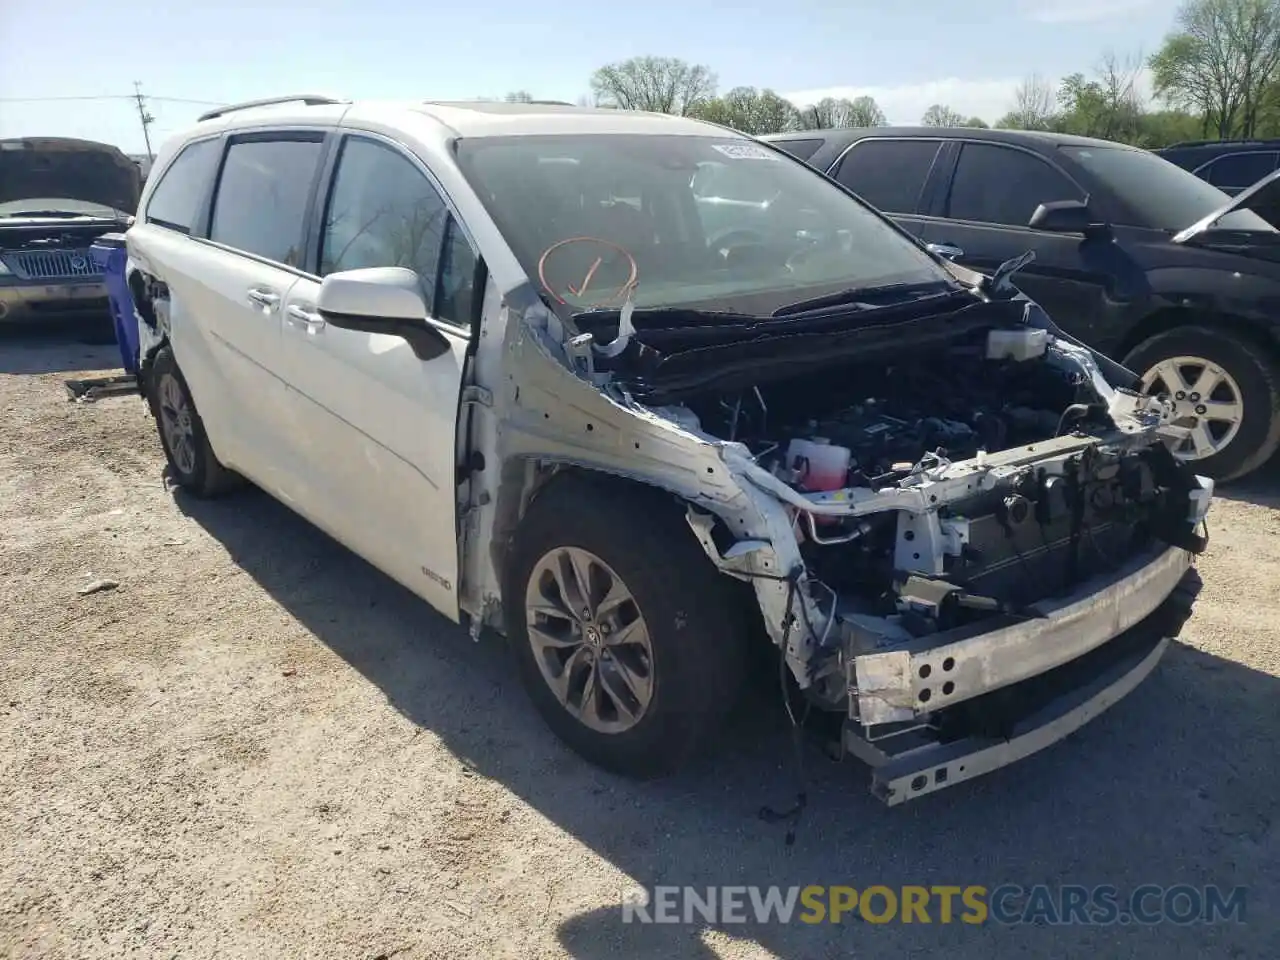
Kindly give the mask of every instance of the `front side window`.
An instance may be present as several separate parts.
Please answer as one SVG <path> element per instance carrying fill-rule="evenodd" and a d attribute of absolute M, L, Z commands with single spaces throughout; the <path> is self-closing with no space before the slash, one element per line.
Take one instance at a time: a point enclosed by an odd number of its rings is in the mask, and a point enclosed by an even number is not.
<path fill-rule="evenodd" d="M 229 146 L 216 193 L 210 230 L 210 240 L 296 268 L 301 265 L 307 203 L 322 150 L 322 137 L 318 133 L 314 139 L 258 139 L 234 140 Z"/>
<path fill-rule="evenodd" d="M 436 293 L 434 314 L 437 318 L 459 325 L 469 325 L 472 321 L 477 291 L 476 284 L 477 258 L 470 244 L 460 228 L 457 220 L 451 216 L 446 227 L 446 239 L 441 255 L 438 286 Z"/>
<path fill-rule="evenodd" d="M 580 134 L 465 138 L 455 145 L 459 166 L 528 275 L 560 314 L 617 304 L 630 295 L 638 308 L 683 307 L 762 314 L 803 299 L 852 288 L 949 283 L 949 275 L 920 247 L 818 173 L 770 149 L 742 138 L 665 135 Z"/>
<path fill-rule="evenodd" d="M 222 142 L 218 139 L 193 142 L 184 147 L 164 172 L 149 199 L 146 212 L 146 221 L 190 234 L 200 216 L 200 205 L 207 195 L 221 151 Z"/>
<path fill-rule="evenodd" d="M 835 174 L 837 180 L 879 209 L 887 212 L 908 214 L 917 212 L 920 197 L 941 145 L 941 141 L 920 139 L 904 140 L 873 140 L 860 141 L 845 156 Z"/>
<path fill-rule="evenodd" d="M 1081 190 L 1061 172 L 1040 157 L 1013 148 L 994 144 L 968 142 L 963 145 L 951 185 L 947 216 L 956 219 L 1025 227 L 1040 204 L 1056 201 L 1086 199 Z"/>
<path fill-rule="evenodd" d="M 344 143 L 325 216 L 320 255 L 322 276 L 337 271 L 374 267 L 400 266 L 416 271 L 422 283 L 424 295 L 430 308 L 448 212 L 445 202 L 427 177 L 407 158 L 392 148 L 372 140 L 351 136 Z"/>

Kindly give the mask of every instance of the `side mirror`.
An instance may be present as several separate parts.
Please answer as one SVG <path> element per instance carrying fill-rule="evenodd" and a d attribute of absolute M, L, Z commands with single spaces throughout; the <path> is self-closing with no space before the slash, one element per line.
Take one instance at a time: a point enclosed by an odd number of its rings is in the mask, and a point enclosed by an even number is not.
<path fill-rule="evenodd" d="M 451 346 L 447 337 L 427 322 L 428 311 L 421 290 L 420 278 L 415 271 L 400 267 L 377 267 L 331 273 L 323 279 L 315 308 L 326 322 L 336 328 L 398 336 L 405 340 L 419 359 L 430 360 L 447 352 Z"/>
<path fill-rule="evenodd" d="M 1049 232 L 1070 233 L 1088 233 L 1096 230 L 1103 225 L 1095 221 L 1087 203 L 1077 200 L 1064 200 L 1039 204 L 1027 224 L 1030 228 Z"/>

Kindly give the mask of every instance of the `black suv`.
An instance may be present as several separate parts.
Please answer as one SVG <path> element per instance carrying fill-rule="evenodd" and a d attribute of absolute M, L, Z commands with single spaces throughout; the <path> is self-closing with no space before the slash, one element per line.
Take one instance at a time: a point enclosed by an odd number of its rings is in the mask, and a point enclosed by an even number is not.
<path fill-rule="evenodd" d="M 1276 230 L 1280 174 L 1275 174 L 1232 198 L 1185 170 L 1146 151 L 1107 141 L 1038 132 L 932 128 L 876 128 L 811 131 L 762 138 L 822 171 L 888 215 L 941 255 L 984 274 L 1031 249 L 1036 257 L 1015 276 L 1016 284 L 1041 304 L 1066 331 L 1122 362 L 1140 376 L 1147 392 L 1167 393 L 1177 401 L 1180 422 L 1192 427 L 1178 454 L 1202 473 L 1223 481 L 1241 476 L 1264 464 L 1280 444 L 1280 231 Z"/>
<path fill-rule="evenodd" d="M 1272 173 L 1280 164 L 1280 140 L 1204 140 L 1178 143 L 1153 152 L 1165 159 L 1189 171 L 1233 196 Z"/>

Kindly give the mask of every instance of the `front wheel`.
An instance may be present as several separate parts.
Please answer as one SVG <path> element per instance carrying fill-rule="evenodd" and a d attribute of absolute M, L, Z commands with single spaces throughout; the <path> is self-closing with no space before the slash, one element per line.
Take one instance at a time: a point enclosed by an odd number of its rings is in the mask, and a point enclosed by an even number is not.
<path fill-rule="evenodd" d="M 575 478 L 558 479 L 534 501 L 520 528 L 510 560 L 504 600 L 508 634 L 526 691 L 549 727 L 576 752 L 601 767 L 630 776 L 649 777 L 671 772 L 709 745 L 733 705 L 745 676 L 746 616 L 751 596 L 734 588 L 740 585 L 719 573 L 697 543 L 674 500 Z"/>
<path fill-rule="evenodd" d="M 1223 482 L 1240 477 L 1264 464 L 1280 445 L 1280 373 L 1274 360 L 1258 345 L 1230 331 L 1181 326 L 1154 336 L 1138 345 L 1125 359 L 1125 365 L 1141 377 L 1143 393 L 1166 395 L 1173 401 L 1177 420 L 1190 425 L 1190 434 L 1174 452 L 1199 473 Z"/>

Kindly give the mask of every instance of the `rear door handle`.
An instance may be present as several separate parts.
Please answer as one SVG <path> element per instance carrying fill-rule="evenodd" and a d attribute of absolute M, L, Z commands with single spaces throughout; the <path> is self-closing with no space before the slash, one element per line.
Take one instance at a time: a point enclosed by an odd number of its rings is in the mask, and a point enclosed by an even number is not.
<path fill-rule="evenodd" d="M 259 288 L 252 288 L 247 291 L 247 297 L 250 302 L 261 307 L 267 312 L 274 312 L 278 307 L 280 300 L 280 295 L 270 290 Z"/>
<path fill-rule="evenodd" d="M 303 327 L 310 333 L 314 333 L 322 329 L 325 325 L 325 320 L 320 314 L 295 304 L 291 304 L 286 309 L 286 319 L 291 325 Z"/>

